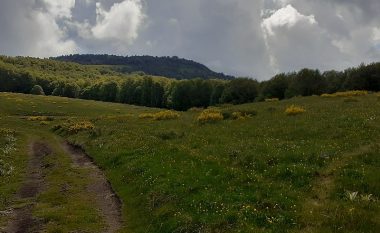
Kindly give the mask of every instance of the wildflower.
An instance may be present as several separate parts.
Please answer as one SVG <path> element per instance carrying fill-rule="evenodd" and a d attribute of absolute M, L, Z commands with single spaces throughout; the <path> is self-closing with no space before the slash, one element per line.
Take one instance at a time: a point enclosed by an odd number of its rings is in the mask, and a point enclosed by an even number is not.
<path fill-rule="evenodd" d="M 346 198 L 347 196 L 348 200 L 352 201 L 355 201 L 356 197 L 357 199 L 358 194 L 357 190 L 356 192 L 346 191 Z"/>

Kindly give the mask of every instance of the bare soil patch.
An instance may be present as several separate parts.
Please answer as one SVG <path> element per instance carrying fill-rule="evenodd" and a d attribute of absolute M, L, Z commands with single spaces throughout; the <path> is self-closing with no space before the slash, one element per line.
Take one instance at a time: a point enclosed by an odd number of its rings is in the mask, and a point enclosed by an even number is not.
<path fill-rule="evenodd" d="M 62 144 L 63 149 L 71 156 L 73 161 L 76 166 L 90 170 L 91 181 L 87 188 L 88 192 L 95 196 L 95 202 L 106 222 L 107 226 L 105 233 L 112 233 L 116 232 L 120 229 L 122 225 L 121 208 L 122 204 L 120 200 L 113 190 L 110 184 L 105 177 L 102 171 L 95 165 L 90 156 L 88 156 L 82 148 L 78 146 L 70 144 L 66 142 Z"/>

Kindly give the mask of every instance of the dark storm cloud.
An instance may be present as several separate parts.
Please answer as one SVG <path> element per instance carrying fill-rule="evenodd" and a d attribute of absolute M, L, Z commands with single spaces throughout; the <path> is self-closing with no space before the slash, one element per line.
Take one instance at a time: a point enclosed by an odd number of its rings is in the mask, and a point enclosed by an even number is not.
<path fill-rule="evenodd" d="M 380 0 L 327 0 L 323 1 L 309 0 L 190 0 L 54 0 L 2 0 L 0 5 L 0 54 L 15 55 L 50 56 L 71 53 L 109 53 L 125 55 L 144 54 L 163 56 L 168 55 L 175 55 L 199 61 L 218 71 L 231 74 L 266 79 L 277 72 L 291 71 L 305 67 L 327 69 L 340 69 L 380 59 Z"/>

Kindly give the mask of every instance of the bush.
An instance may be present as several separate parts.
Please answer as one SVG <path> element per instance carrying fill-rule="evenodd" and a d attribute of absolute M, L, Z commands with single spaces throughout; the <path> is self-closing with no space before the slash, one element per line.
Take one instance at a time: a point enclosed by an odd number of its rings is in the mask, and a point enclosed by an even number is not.
<path fill-rule="evenodd" d="M 45 95 L 43 88 L 39 85 L 34 85 L 30 92 L 30 93 L 34 95 Z"/>
<path fill-rule="evenodd" d="M 198 122 L 203 124 L 204 123 L 211 123 L 220 121 L 224 119 L 224 118 L 220 110 L 216 109 L 206 109 L 198 116 L 197 120 Z"/>
<path fill-rule="evenodd" d="M 70 133 L 77 133 L 81 131 L 92 130 L 96 127 L 90 122 L 88 121 L 80 121 L 82 122 L 77 122 L 72 124 L 68 126 L 67 131 Z"/>
<path fill-rule="evenodd" d="M 176 119 L 180 117 L 180 114 L 174 111 L 168 110 L 164 111 L 162 111 L 155 114 L 154 115 L 154 120 L 167 120 Z"/>
<path fill-rule="evenodd" d="M 144 114 L 140 114 L 139 117 L 141 119 L 153 119 L 155 115 L 156 114 L 150 113 L 142 113 Z"/>
<path fill-rule="evenodd" d="M 235 120 L 245 120 L 252 117 L 251 115 L 245 113 L 239 112 L 233 112 L 232 115 L 232 119 Z"/>
<path fill-rule="evenodd" d="M 292 105 L 286 109 L 285 112 L 288 115 L 296 115 L 305 113 L 307 111 L 303 108 L 298 106 Z"/>
<path fill-rule="evenodd" d="M 140 114 L 139 117 L 141 119 L 146 119 L 163 120 L 167 120 L 176 119 L 180 117 L 180 114 L 174 111 L 170 110 L 165 110 L 167 111 L 163 111 L 155 113 L 148 113 Z"/>
<path fill-rule="evenodd" d="M 52 127 L 52 130 L 55 131 L 61 130 L 70 134 L 75 134 L 81 131 L 94 130 L 95 128 L 95 127 L 92 122 L 88 121 L 82 121 L 78 122 L 67 122 L 61 125 L 56 125 Z"/>

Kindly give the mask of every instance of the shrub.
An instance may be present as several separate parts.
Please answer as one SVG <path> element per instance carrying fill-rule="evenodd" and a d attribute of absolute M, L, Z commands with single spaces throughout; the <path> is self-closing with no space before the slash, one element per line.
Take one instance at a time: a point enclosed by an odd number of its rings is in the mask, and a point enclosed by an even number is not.
<path fill-rule="evenodd" d="M 155 113 L 148 113 L 140 114 L 139 117 L 141 119 L 146 119 L 163 120 L 167 120 L 176 119 L 180 117 L 180 114 L 174 111 L 170 110 L 165 110 L 167 111 L 163 111 Z"/>
<path fill-rule="evenodd" d="M 341 92 L 337 92 L 333 94 L 322 94 L 321 96 L 326 98 L 341 97 L 348 97 L 363 96 L 368 95 L 368 91 L 362 91 L 356 90 L 358 91 L 351 91 Z"/>
<path fill-rule="evenodd" d="M 198 122 L 203 124 L 204 123 L 210 123 L 220 121 L 224 119 L 224 118 L 220 110 L 216 109 L 206 109 L 198 116 L 197 120 Z"/>
<path fill-rule="evenodd" d="M 307 111 L 303 108 L 298 106 L 292 105 L 286 109 L 285 112 L 288 115 L 296 115 L 305 113 Z"/>
<path fill-rule="evenodd" d="M 140 114 L 139 117 L 141 119 L 153 119 L 155 114 L 151 113 L 142 113 L 144 114 Z"/>
<path fill-rule="evenodd" d="M 77 122 L 72 124 L 68 126 L 67 131 L 70 133 L 77 133 L 81 131 L 91 130 L 95 128 L 95 127 L 91 122 L 87 121 L 80 121 L 82 122 Z"/>
<path fill-rule="evenodd" d="M 165 110 L 167 111 L 162 111 L 155 114 L 154 115 L 154 120 L 167 120 L 176 119 L 180 117 L 180 114 L 174 111 L 170 110 Z"/>
<path fill-rule="evenodd" d="M 43 88 L 39 85 L 34 85 L 36 86 L 32 86 L 34 87 L 32 88 L 30 93 L 34 95 L 45 95 Z"/>
<path fill-rule="evenodd" d="M 252 117 L 251 116 L 251 115 L 245 113 L 239 112 L 233 112 L 232 115 L 232 119 L 235 120 L 245 120 Z"/>
<path fill-rule="evenodd" d="M 88 121 L 82 121 L 78 122 L 67 122 L 61 125 L 56 125 L 52 127 L 52 130 L 55 131 L 62 130 L 60 131 L 66 132 L 70 134 L 75 134 L 81 131 L 94 130 L 95 128 L 95 127 L 92 122 Z"/>

